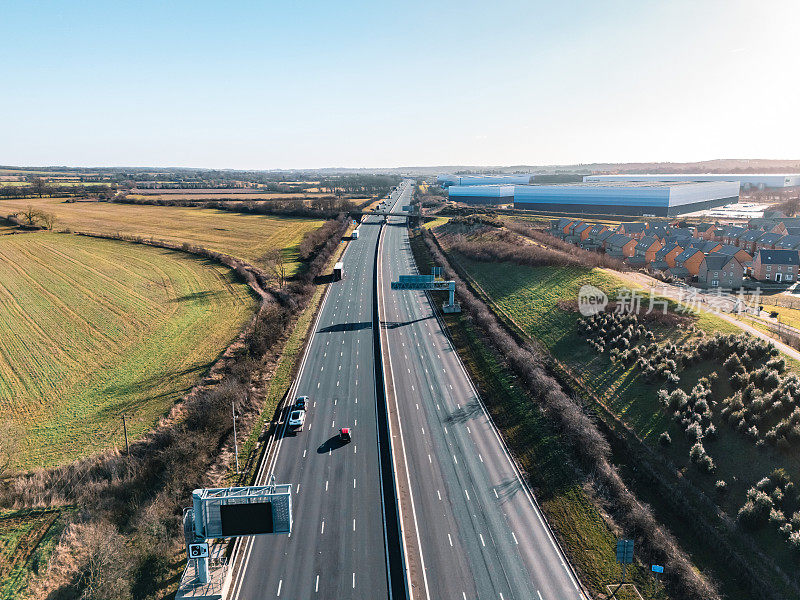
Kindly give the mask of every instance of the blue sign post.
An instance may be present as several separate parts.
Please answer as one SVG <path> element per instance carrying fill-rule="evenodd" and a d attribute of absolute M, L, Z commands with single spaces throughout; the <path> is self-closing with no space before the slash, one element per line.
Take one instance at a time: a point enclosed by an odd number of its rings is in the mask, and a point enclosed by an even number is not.
<path fill-rule="evenodd" d="M 652 565 L 651 570 L 655 573 L 663 574 L 664 570 L 664 567 L 660 565 Z"/>

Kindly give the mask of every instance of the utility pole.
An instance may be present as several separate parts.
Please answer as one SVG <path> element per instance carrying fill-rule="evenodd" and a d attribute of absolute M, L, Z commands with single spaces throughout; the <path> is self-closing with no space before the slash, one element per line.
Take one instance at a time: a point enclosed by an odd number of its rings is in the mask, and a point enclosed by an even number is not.
<path fill-rule="evenodd" d="M 233 429 L 234 438 L 235 454 L 235 458 L 236 474 L 239 474 L 238 449 L 237 433 L 236 426 L 236 420 L 235 403 L 236 402 L 232 401 L 232 407 Z"/>
<path fill-rule="evenodd" d="M 124 434 L 126 447 L 126 455 L 129 455 L 129 446 L 127 430 L 126 421 L 126 415 L 123 414 L 122 417 Z"/>

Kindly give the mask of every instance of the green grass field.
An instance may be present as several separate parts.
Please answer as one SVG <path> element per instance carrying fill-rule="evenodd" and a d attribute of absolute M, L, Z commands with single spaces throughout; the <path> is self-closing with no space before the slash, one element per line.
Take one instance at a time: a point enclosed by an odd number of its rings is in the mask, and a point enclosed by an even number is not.
<path fill-rule="evenodd" d="M 606 353 L 597 353 L 576 331 L 577 312 L 563 309 L 557 304 L 559 300 L 575 301 L 581 284 L 588 283 L 603 289 L 611 298 L 623 282 L 603 271 L 571 267 L 536 267 L 478 262 L 459 257 L 458 261 L 494 301 L 499 309 L 530 336 L 541 343 L 581 381 L 600 397 L 606 406 L 650 446 L 667 455 L 686 477 L 718 503 L 733 518 L 744 501 L 746 489 L 776 468 L 783 466 L 795 482 L 800 481 L 800 463 L 795 456 L 788 456 L 770 448 L 758 450 L 753 443 L 724 422 L 716 410 L 714 421 L 718 436 L 706 446 L 718 467 L 713 475 L 702 473 L 691 465 L 688 455 L 692 444 L 679 426 L 659 405 L 656 394 L 664 383 L 644 381 L 635 365 L 611 361 Z M 721 365 L 715 362 L 704 362 L 681 371 L 681 388 L 688 392 L 699 378 L 717 372 L 721 376 L 714 388 L 714 400 L 720 400 L 732 393 Z M 767 527 L 753 536 L 783 568 L 790 569 L 794 556 L 776 532 Z M 694 323 L 709 334 L 719 329 L 725 333 L 741 331 L 716 317 L 703 312 Z M 688 332 L 654 323 L 651 327 L 658 339 L 678 342 L 688 337 Z M 714 484 L 719 479 L 726 480 L 729 492 L 723 497 L 715 493 Z M 670 434 L 673 443 L 666 449 L 659 447 L 658 437 L 664 430 Z"/>
<path fill-rule="evenodd" d="M 18 468 L 52 465 L 122 443 L 121 414 L 129 415 L 129 435 L 135 437 L 146 431 L 200 378 L 250 317 L 257 304 L 248 287 L 238 282 L 230 269 L 178 252 L 121 242 L 50 233 L 0 236 L 0 373 L 0 414 L 11 416 L 21 434 Z"/>
<path fill-rule="evenodd" d="M 294 274 L 299 267 L 296 248 L 305 234 L 321 226 L 323 220 L 247 215 L 215 210 L 186 207 L 167 207 L 96 202 L 65 203 L 60 199 L 0 200 L 0 216 L 24 209 L 29 205 L 56 214 L 56 228 L 107 234 L 119 233 L 160 239 L 180 243 L 187 242 L 232 255 L 257 265 L 266 252 L 275 248 L 282 249 L 289 263 L 288 274 Z"/>
<path fill-rule="evenodd" d="M 0 510 L 0 598 L 11 600 L 22 596 L 28 580 L 32 574 L 41 574 L 46 568 L 48 559 L 64 527 L 61 509 L 50 509 L 46 510 Z"/>

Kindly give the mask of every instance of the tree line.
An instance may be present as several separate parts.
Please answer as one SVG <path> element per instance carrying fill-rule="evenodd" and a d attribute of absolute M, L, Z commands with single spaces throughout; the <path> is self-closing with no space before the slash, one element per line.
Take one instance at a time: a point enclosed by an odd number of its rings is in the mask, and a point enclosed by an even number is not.
<path fill-rule="evenodd" d="M 347 194 L 386 195 L 394 187 L 399 184 L 400 178 L 396 176 L 386 175 L 345 175 L 337 177 L 325 177 L 320 180 L 319 187 L 321 191 L 327 191 L 336 195 Z"/>

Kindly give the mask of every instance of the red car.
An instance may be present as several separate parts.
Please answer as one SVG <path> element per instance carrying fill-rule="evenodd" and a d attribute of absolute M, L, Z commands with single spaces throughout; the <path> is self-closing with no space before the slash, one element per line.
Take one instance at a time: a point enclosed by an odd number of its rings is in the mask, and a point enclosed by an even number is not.
<path fill-rule="evenodd" d="M 339 438 L 344 442 L 350 442 L 351 440 L 351 433 L 349 428 L 341 428 L 339 432 Z"/>

